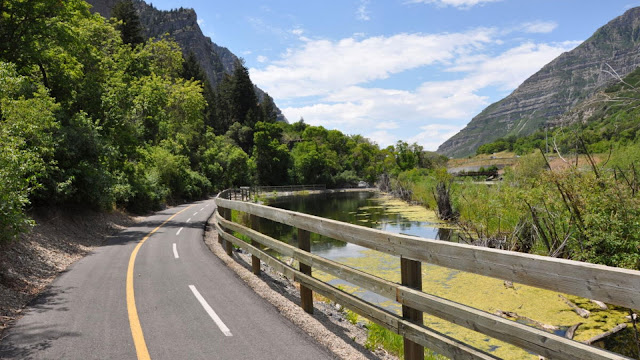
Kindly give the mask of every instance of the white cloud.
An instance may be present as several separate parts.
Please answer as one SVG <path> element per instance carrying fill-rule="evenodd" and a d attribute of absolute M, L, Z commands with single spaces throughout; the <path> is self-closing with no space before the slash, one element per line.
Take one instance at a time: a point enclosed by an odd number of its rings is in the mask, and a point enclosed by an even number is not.
<path fill-rule="evenodd" d="M 423 146 L 427 150 L 433 151 L 437 149 L 439 145 L 446 141 L 460 131 L 465 126 L 444 124 L 432 124 L 420 127 L 421 132 L 405 141 L 411 144 L 415 142 Z"/>
<path fill-rule="evenodd" d="M 520 28 L 523 31 L 527 33 L 550 33 L 555 30 L 558 26 L 557 22 L 549 21 L 537 21 L 535 22 L 531 22 L 523 24 Z"/>
<path fill-rule="evenodd" d="M 388 122 L 384 122 L 378 123 L 375 127 L 376 129 L 387 130 L 397 129 L 399 126 L 397 122 L 391 121 L 386 121 Z"/>
<path fill-rule="evenodd" d="M 198 25 L 202 26 L 205 22 L 206 21 L 202 19 L 198 19 L 197 22 Z"/>
<path fill-rule="evenodd" d="M 356 39 L 352 37 L 335 41 L 301 38 L 302 45 L 287 50 L 279 60 L 271 61 L 263 69 L 250 68 L 252 80 L 278 101 L 285 101 L 289 105 L 281 109 L 288 119 L 304 118 L 307 123 L 338 129 L 349 134 L 362 134 L 384 146 L 393 144 L 399 139 L 420 144 L 429 150 L 434 150 L 444 141 L 455 134 L 475 115 L 490 103 L 489 91 L 511 91 L 543 66 L 562 53 L 578 45 L 577 41 L 544 44 L 528 41 L 506 49 L 504 39 L 510 32 L 482 28 L 460 33 L 438 34 L 400 34 Z M 447 81 L 435 78 L 400 89 L 369 86 L 372 81 L 384 79 L 410 70 L 424 73 L 445 71 Z"/>
<path fill-rule="evenodd" d="M 423 146 L 426 151 L 435 151 L 438 147 L 438 146 L 461 130 L 464 126 L 444 124 L 431 124 L 433 125 L 422 126 L 416 129 L 419 133 L 409 138 L 404 138 L 403 140 L 410 144 L 417 143 Z M 400 140 L 397 135 L 384 130 L 381 130 L 363 134 L 365 135 L 362 135 L 376 142 L 379 146 L 384 147 L 391 145 L 395 145 L 398 140 Z"/>
<path fill-rule="evenodd" d="M 305 96 L 322 95 L 334 90 L 379 79 L 385 79 L 394 74 L 424 66 L 453 61 L 462 53 L 480 49 L 492 40 L 494 30 L 482 28 L 463 33 L 441 34 L 409 34 L 403 33 L 387 37 L 383 36 L 371 37 L 362 39 L 346 38 L 338 41 L 305 39 L 301 47 L 288 49 L 281 59 L 273 62 L 264 69 L 250 69 L 252 79 L 276 98 L 287 98 Z"/>
<path fill-rule="evenodd" d="M 378 144 L 382 149 L 390 145 L 394 145 L 397 141 L 397 136 L 386 131 L 382 130 L 364 134 L 363 136 L 373 141 Z"/>
<path fill-rule="evenodd" d="M 441 7 L 450 6 L 461 9 L 469 9 L 474 6 L 478 5 L 482 5 L 486 3 L 497 2 L 503 0 L 411 0 L 407 3 L 415 3 L 434 4 Z"/>
<path fill-rule="evenodd" d="M 291 32 L 293 35 L 300 36 L 304 33 L 304 30 L 300 28 L 295 28 L 291 30 Z"/>
<path fill-rule="evenodd" d="M 266 56 L 260 55 L 258 56 L 257 56 L 256 60 L 260 63 L 264 63 L 268 61 L 268 58 Z"/>
<path fill-rule="evenodd" d="M 356 16 L 358 20 L 364 21 L 368 21 L 371 19 L 367 8 L 369 4 L 370 0 L 361 0 L 359 6 L 356 11 Z"/>
<path fill-rule="evenodd" d="M 547 44 L 538 44 L 531 42 L 526 42 L 506 51 L 496 57 L 488 57 L 484 55 L 477 56 L 471 60 L 462 58 L 459 63 L 449 68 L 446 71 L 457 72 L 466 72 L 471 74 L 466 77 L 466 82 L 477 90 L 489 86 L 497 86 L 503 90 L 514 89 L 535 72 L 558 56 L 563 52 L 571 50 L 581 42 L 579 41 L 567 41 L 567 42 Z"/>

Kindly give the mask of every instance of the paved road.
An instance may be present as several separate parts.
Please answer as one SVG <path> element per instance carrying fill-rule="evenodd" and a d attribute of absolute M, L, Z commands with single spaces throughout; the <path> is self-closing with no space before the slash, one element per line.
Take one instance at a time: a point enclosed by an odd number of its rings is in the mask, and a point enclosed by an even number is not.
<path fill-rule="evenodd" d="M 79 261 L 55 280 L 47 291 L 30 305 L 23 318 L 5 333 L 6 337 L 0 344 L 0 358 L 17 359 L 137 359 L 196 359 L 315 359 L 332 358 L 327 352 L 287 320 L 249 288 L 211 252 L 202 241 L 204 226 L 214 209 L 214 201 L 208 200 L 169 209 L 146 218 L 143 222 L 120 233 L 90 255 Z M 136 331 L 136 311 L 140 332 Z M 138 249 L 137 255 L 131 256 Z"/>

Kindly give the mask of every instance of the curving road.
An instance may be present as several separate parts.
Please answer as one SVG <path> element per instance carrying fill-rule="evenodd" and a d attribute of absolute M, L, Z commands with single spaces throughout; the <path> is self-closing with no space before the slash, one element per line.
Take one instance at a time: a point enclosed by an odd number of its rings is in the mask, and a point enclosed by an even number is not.
<path fill-rule="evenodd" d="M 215 207 L 213 199 L 171 208 L 148 217 L 141 223 L 122 232 L 59 276 L 46 291 L 29 306 L 24 315 L 6 334 L 0 345 L 0 358 L 7 359 L 268 359 L 314 359 L 333 358 L 330 354 L 278 313 L 276 309 L 255 294 L 207 248 L 202 239 L 205 225 Z"/>

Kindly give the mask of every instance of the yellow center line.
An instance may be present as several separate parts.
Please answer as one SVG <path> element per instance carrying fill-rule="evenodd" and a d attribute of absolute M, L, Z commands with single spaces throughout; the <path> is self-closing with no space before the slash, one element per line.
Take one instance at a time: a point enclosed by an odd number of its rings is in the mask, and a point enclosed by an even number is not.
<path fill-rule="evenodd" d="M 193 206 L 192 204 L 186 208 L 176 213 L 169 218 L 146 235 L 137 245 L 132 252 L 129 261 L 126 280 L 126 297 L 129 320 L 132 335 L 138 359 L 141 360 L 150 360 L 150 356 L 146 344 L 139 319 L 135 302 L 134 287 L 134 266 L 136 257 L 140 248 L 149 237 L 168 222 L 181 213 Z"/>

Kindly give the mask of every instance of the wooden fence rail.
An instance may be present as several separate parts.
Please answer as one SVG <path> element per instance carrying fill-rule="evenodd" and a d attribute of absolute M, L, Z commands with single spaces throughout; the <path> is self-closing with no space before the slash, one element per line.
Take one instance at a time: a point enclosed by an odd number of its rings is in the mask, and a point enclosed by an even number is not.
<path fill-rule="evenodd" d="M 416 279 L 398 284 L 326 259 L 267 236 L 254 229 L 232 222 L 227 212 L 234 210 L 291 226 L 305 232 L 311 232 L 401 257 L 402 271 L 410 278 L 418 276 L 420 262 L 424 262 L 603 301 L 608 303 L 637 309 L 640 304 L 640 271 L 636 271 L 605 266 L 446 242 L 390 233 L 318 217 L 246 202 L 228 200 L 218 196 L 216 201 L 220 214 L 216 214 L 217 230 L 229 249 L 232 244 L 242 248 L 301 285 L 340 303 L 355 312 L 405 337 L 405 350 L 407 354 L 418 353 L 415 358 L 422 358 L 422 350 L 414 345 L 424 346 L 453 359 L 494 359 L 495 357 L 424 326 L 420 319 L 423 312 L 517 346 L 545 357 L 555 359 L 628 359 L 622 356 L 531 327 L 464 305 L 419 291 Z M 388 312 L 312 277 L 310 269 L 318 269 L 402 304 L 404 317 Z M 294 269 L 261 250 L 257 244 L 298 260 L 303 271 Z M 233 231 L 252 239 L 251 245 L 232 235 Z"/>
<path fill-rule="evenodd" d="M 237 200 L 246 201 L 251 200 L 252 195 L 257 195 L 261 193 L 277 191 L 278 192 L 314 191 L 326 190 L 326 184 L 315 184 L 313 185 L 297 185 L 275 186 L 261 186 L 243 187 L 225 190 L 217 195 L 218 197 L 230 200 Z"/>

